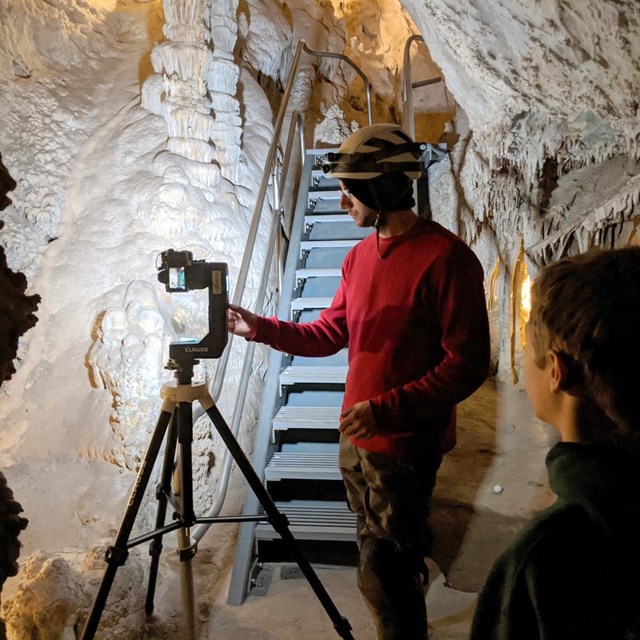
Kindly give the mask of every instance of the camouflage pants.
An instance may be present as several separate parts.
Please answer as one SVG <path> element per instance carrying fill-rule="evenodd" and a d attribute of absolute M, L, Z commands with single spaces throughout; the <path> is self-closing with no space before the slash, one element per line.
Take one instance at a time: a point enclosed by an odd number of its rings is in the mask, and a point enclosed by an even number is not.
<path fill-rule="evenodd" d="M 375 620 L 379 640 L 425 640 L 427 636 L 427 616 L 421 576 L 427 577 L 424 559 L 431 552 L 433 537 L 428 521 L 430 501 L 441 459 L 439 454 L 407 456 L 401 460 L 369 452 L 350 444 L 348 438 L 340 436 L 340 467 L 346 489 L 350 508 L 357 515 L 358 523 L 357 535 L 360 553 L 358 569 L 358 586 Z"/>

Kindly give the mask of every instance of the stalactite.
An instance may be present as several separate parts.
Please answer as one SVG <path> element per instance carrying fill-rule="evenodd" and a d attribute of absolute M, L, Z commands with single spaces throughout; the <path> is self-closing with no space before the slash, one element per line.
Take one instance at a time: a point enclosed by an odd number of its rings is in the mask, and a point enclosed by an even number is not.
<path fill-rule="evenodd" d="M 517 342 L 520 336 L 521 324 L 521 297 L 520 293 L 526 267 L 524 260 L 524 248 L 522 238 L 520 240 L 520 246 L 512 273 L 512 277 L 510 283 L 510 308 L 509 323 L 510 357 L 511 380 L 515 385 L 519 379 L 519 364 L 517 361 L 518 354 L 521 353 L 522 344 Z"/>
<path fill-rule="evenodd" d="M 236 97 L 240 70 L 235 62 L 233 53 L 237 38 L 237 24 L 238 0 L 208 0 L 206 20 L 210 30 L 209 41 L 211 46 L 205 75 L 205 80 L 213 113 L 215 117 L 211 132 L 211 139 L 216 149 L 216 157 L 222 176 L 239 185 L 242 170 L 241 155 L 242 123 L 240 116 L 240 105 Z"/>

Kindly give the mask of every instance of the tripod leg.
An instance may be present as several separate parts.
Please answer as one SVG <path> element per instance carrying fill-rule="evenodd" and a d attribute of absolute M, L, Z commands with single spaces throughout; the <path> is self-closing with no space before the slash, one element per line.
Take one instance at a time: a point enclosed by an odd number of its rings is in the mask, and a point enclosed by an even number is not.
<path fill-rule="evenodd" d="M 94 636 L 118 567 L 124 564 L 128 555 L 128 548 L 127 543 L 147 486 L 168 425 L 173 412 L 166 410 L 167 402 L 165 402 L 152 437 L 142 462 L 128 501 L 127 507 L 118 532 L 114 546 L 108 549 L 106 556 L 106 560 L 108 564 L 90 614 L 85 625 L 82 636 L 82 640 L 91 640 Z"/>
<path fill-rule="evenodd" d="M 188 528 L 196 521 L 193 503 L 192 455 L 192 442 L 193 438 L 192 417 L 192 404 L 188 402 L 180 402 L 177 407 L 178 435 L 178 440 L 180 447 L 180 451 L 181 503 L 183 520 Z"/>
<path fill-rule="evenodd" d="M 174 411 L 169 427 L 160 482 L 156 491 L 156 497 L 158 504 L 156 517 L 155 528 L 160 529 L 165 523 L 169 492 L 171 491 L 171 480 L 174 469 L 177 437 L 178 430 L 176 416 Z M 163 533 L 153 539 L 149 547 L 149 553 L 151 560 L 147 593 L 145 604 L 145 614 L 152 615 L 154 608 L 154 597 L 160 558 L 163 547 Z"/>
<path fill-rule="evenodd" d="M 354 640 L 351 631 L 351 626 L 347 619 L 340 614 L 312 567 L 300 549 L 288 526 L 287 517 L 280 512 L 266 490 L 224 419 L 210 397 L 205 397 L 201 403 L 254 493 L 262 505 L 271 524 L 281 537 L 295 558 L 297 563 L 310 585 L 331 619 L 338 634 L 346 640 Z"/>
<path fill-rule="evenodd" d="M 182 602 L 187 636 L 184 640 L 195 640 L 196 636 L 195 601 L 193 577 L 192 564 L 192 559 L 195 554 L 195 552 L 187 529 L 181 529 L 177 531 L 178 545 L 178 552 L 180 555 L 180 571 Z"/>
<path fill-rule="evenodd" d="M 196 634 L 195 603 L 192 566 L 192 560 L 196 552 L 196 546 L 191 540 L 189 527 L 196 521 L 193 503 L 192 456 L 193 425 L 192 420 L 192 403 L 179 403 L 177 409 L 179 453 L 174 485 L 176 488 L 175 492 L 179 497 L 181 506 L 182 520 L 186 526 L 177 531 L 177 543 L 180 562 L 180 570 L 182 601 L 187 636 L 184 640 L 195 640 Z"/>

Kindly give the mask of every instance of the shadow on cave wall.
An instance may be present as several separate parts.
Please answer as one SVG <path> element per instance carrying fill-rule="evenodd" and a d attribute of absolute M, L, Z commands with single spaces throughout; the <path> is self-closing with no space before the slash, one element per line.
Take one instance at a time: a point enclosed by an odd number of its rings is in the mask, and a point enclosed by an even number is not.
<path fill-rule="evenodd" d="M 40 301 L 40 296 L 36 295 L 25 296 L 27 285 L 26 277 L 21 273 L 15 273 L 8 267 L 4 249 L 0 246 L 0 290 L 4 293 L 0 299 L 0 383 L 9 380 L 15 371 L 13 361 L 17 354 L 19 337 L 36 324 L 37 318 L 34 314 Z M 4 165 L 0 153 L 0 211 L 4 210 L 12 202 L 7 194 L 17 186 L 15 182 Z M 0 220 L 0 230 L 4 226 L 4 222 Z"/>
<path fill-rule="evenodd" d="M 0 385 L 5 381 L 10 379 L 15 370 L 12 360 L 16 357 L 19 337 L 36 323 L 37 319 L 34 313 L 40 300 L 38 295 L 25 296 L 27 283 L 25 276 L 8 268 L 4 250 L 0 245 L 0 289 L 2 293 L 0 300 Z M 7 485 L 5 476 L 0 471 L 0 595 L 6 578 L 17 575 L 18 569 L 17 561 L 21 545 L 18 539 L 19 533 L 27 526 L 28 520 L 18 515 L 22 512 L 22 507 L 14 498 L 13 493 Z M 17 186 L 4 165 L 0 153 L 0 212 L 12 203 L 7 194 Z M 6 639 L 6 634 L 4 622 L 0 618 L 0 639 Z M 4 223 L 0 219 L 0 230 Z"/>

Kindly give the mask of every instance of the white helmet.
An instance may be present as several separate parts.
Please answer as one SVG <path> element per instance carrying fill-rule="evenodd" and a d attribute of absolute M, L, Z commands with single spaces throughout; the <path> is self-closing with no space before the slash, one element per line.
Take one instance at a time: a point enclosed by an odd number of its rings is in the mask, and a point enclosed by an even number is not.
<path fill-rule="evenodd" d="M 333 179 L 371 179 L 387 173 L 403 174 L 412 180 L 418 179 L 424 172 L 424 166 L 420 158 L 426 147 L 425 143 L 416 143 L 398 124 L 376 124 L 363 127 L 351 134 L 342 144 L 337 153 L 327 153 L 328 162 L 323 165 L 323 171 L 330 174 Z"/>

